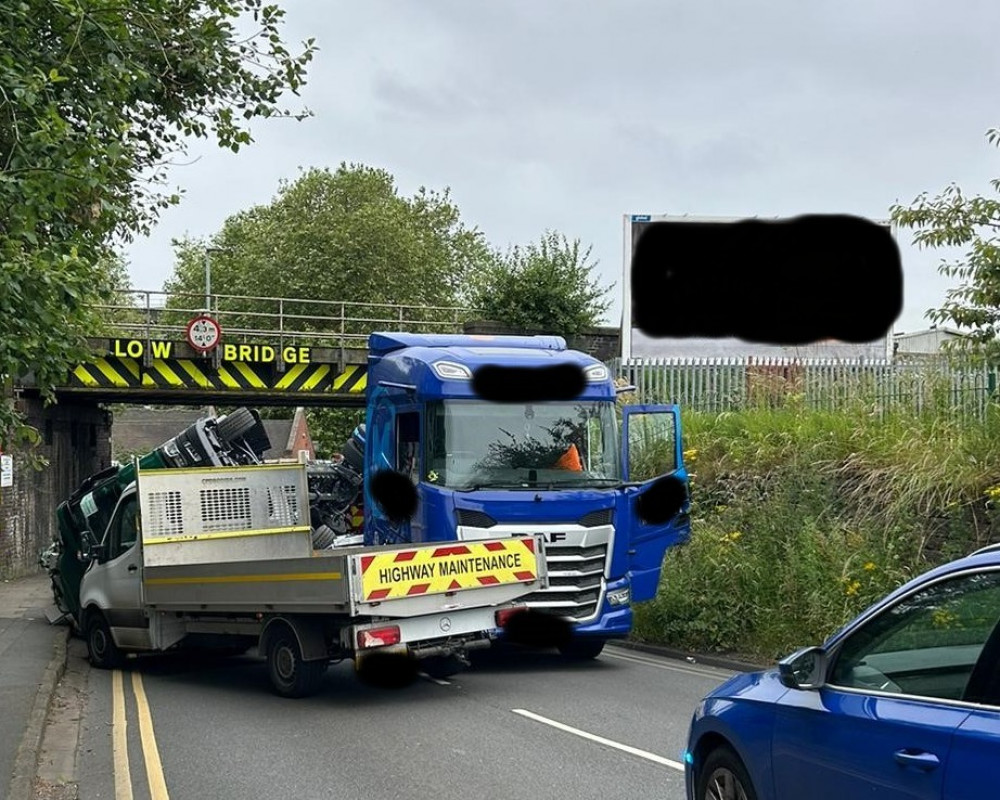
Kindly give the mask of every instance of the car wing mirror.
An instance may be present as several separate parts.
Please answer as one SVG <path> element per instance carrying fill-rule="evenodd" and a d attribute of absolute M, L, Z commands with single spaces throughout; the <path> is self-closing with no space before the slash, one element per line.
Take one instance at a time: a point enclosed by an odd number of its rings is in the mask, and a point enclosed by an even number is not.
<path fill-rule="evenodd" d="M 90 560 L 100 562 L 104 561 L 106 556 L 106 546 L 104 542 L 98 543 L 91 543 L 87 554 Z"/>
<path fill-rule="evenodd" d="M 806 690 L 811 689 L 819 689 L 824 685 L 828 662 L 828 657 L 823 648 L 814 646 L 801 649 L 778 661 L 779 675 L 782 684 L 790 688 Z"/>

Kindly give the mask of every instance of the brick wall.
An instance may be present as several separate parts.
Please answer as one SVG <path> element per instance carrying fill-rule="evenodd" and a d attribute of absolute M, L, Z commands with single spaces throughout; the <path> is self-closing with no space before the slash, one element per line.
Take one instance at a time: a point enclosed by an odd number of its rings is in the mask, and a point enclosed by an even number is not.
<path fill-rule="evenodd" d="M 315 448 L 308 425 L 307 416 L 303 407 L 298 407 L 295 412 L 289 441 L 290 447 L 290 451 L 286 456 L 297 459 L 299 450 L 304 450 L 308 451 L 310 458 L 315 458 Z"/>
<path fill-rule="evenodd" d="M 620 329 L 610 327 L 593 327 L 573 336 L 564 336 L 569 347 L 589 354 L 602 361 L 607 361 L 620 355 Z M 474 320 L 464 324 L 463 333 L 471 335 L 527 335 L 552 334 L 552 331 L 516 329 L 499 322 L 486 320 Z"/>
<path fill-rule="evenodd" d="M 62 403 L 45 409 L 39 400 L 24 399 L 20 405 L 30 424 L 37 428 L 43 440 L 34 452 L 48 459 L 48 466 L 38 471 L 33 470 L 23 452 L 14 452 L 14 487 L 0 489 L 0 580 L 38 572 L 38 556 L 56 534 L 55 507 L 70 495 L 86 477 L 111 464 L 110 415 L 93 403 Z"/>

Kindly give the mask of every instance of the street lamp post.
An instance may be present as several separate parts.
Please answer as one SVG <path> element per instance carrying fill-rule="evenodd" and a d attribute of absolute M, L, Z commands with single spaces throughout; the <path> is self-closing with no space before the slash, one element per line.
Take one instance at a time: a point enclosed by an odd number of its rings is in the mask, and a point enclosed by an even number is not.
<path fill-rule="evenodd" d="M 205 247 L 204 265 L 205 275 L 205 308 L 206 314 L 211 314 L 212 309 L 211 300 L 211 253 L 221 253 L 230 252 L 231 248 L 213 246 Z"/>

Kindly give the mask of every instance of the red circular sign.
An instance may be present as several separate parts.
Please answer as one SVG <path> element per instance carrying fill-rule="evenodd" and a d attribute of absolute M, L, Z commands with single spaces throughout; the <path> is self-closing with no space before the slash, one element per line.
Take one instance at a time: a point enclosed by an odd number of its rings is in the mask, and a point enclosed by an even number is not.
<path fill-rule="evenodd" d="M 187 325 L 186 334 L 187 341 L 191 347 L 201 352 L 206 352 L 215 348 L 219 343 L 221 336 L 221 328 L 215 320 L 205 314 L 191 320 Z"/>

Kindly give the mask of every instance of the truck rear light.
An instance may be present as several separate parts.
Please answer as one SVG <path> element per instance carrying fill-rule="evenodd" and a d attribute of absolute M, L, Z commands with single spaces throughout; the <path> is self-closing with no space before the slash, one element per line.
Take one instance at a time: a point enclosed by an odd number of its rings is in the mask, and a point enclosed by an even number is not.
<path fill-rule="evenodd" d="M 359 649 L 363 649 L 397 644 L 401 641 L 400 626 L 389 626 L 378 628 L 358 631 L 358 645 Z"/>
<path fill-rule="evenodd" d="M 517 607 L 503 609 L 497 612 L 495 616 L 497 626 L 500 628 L 505 628 L 511 617 L 518 613 L 528 610 L 526 606 L 515 606 Z"/>

